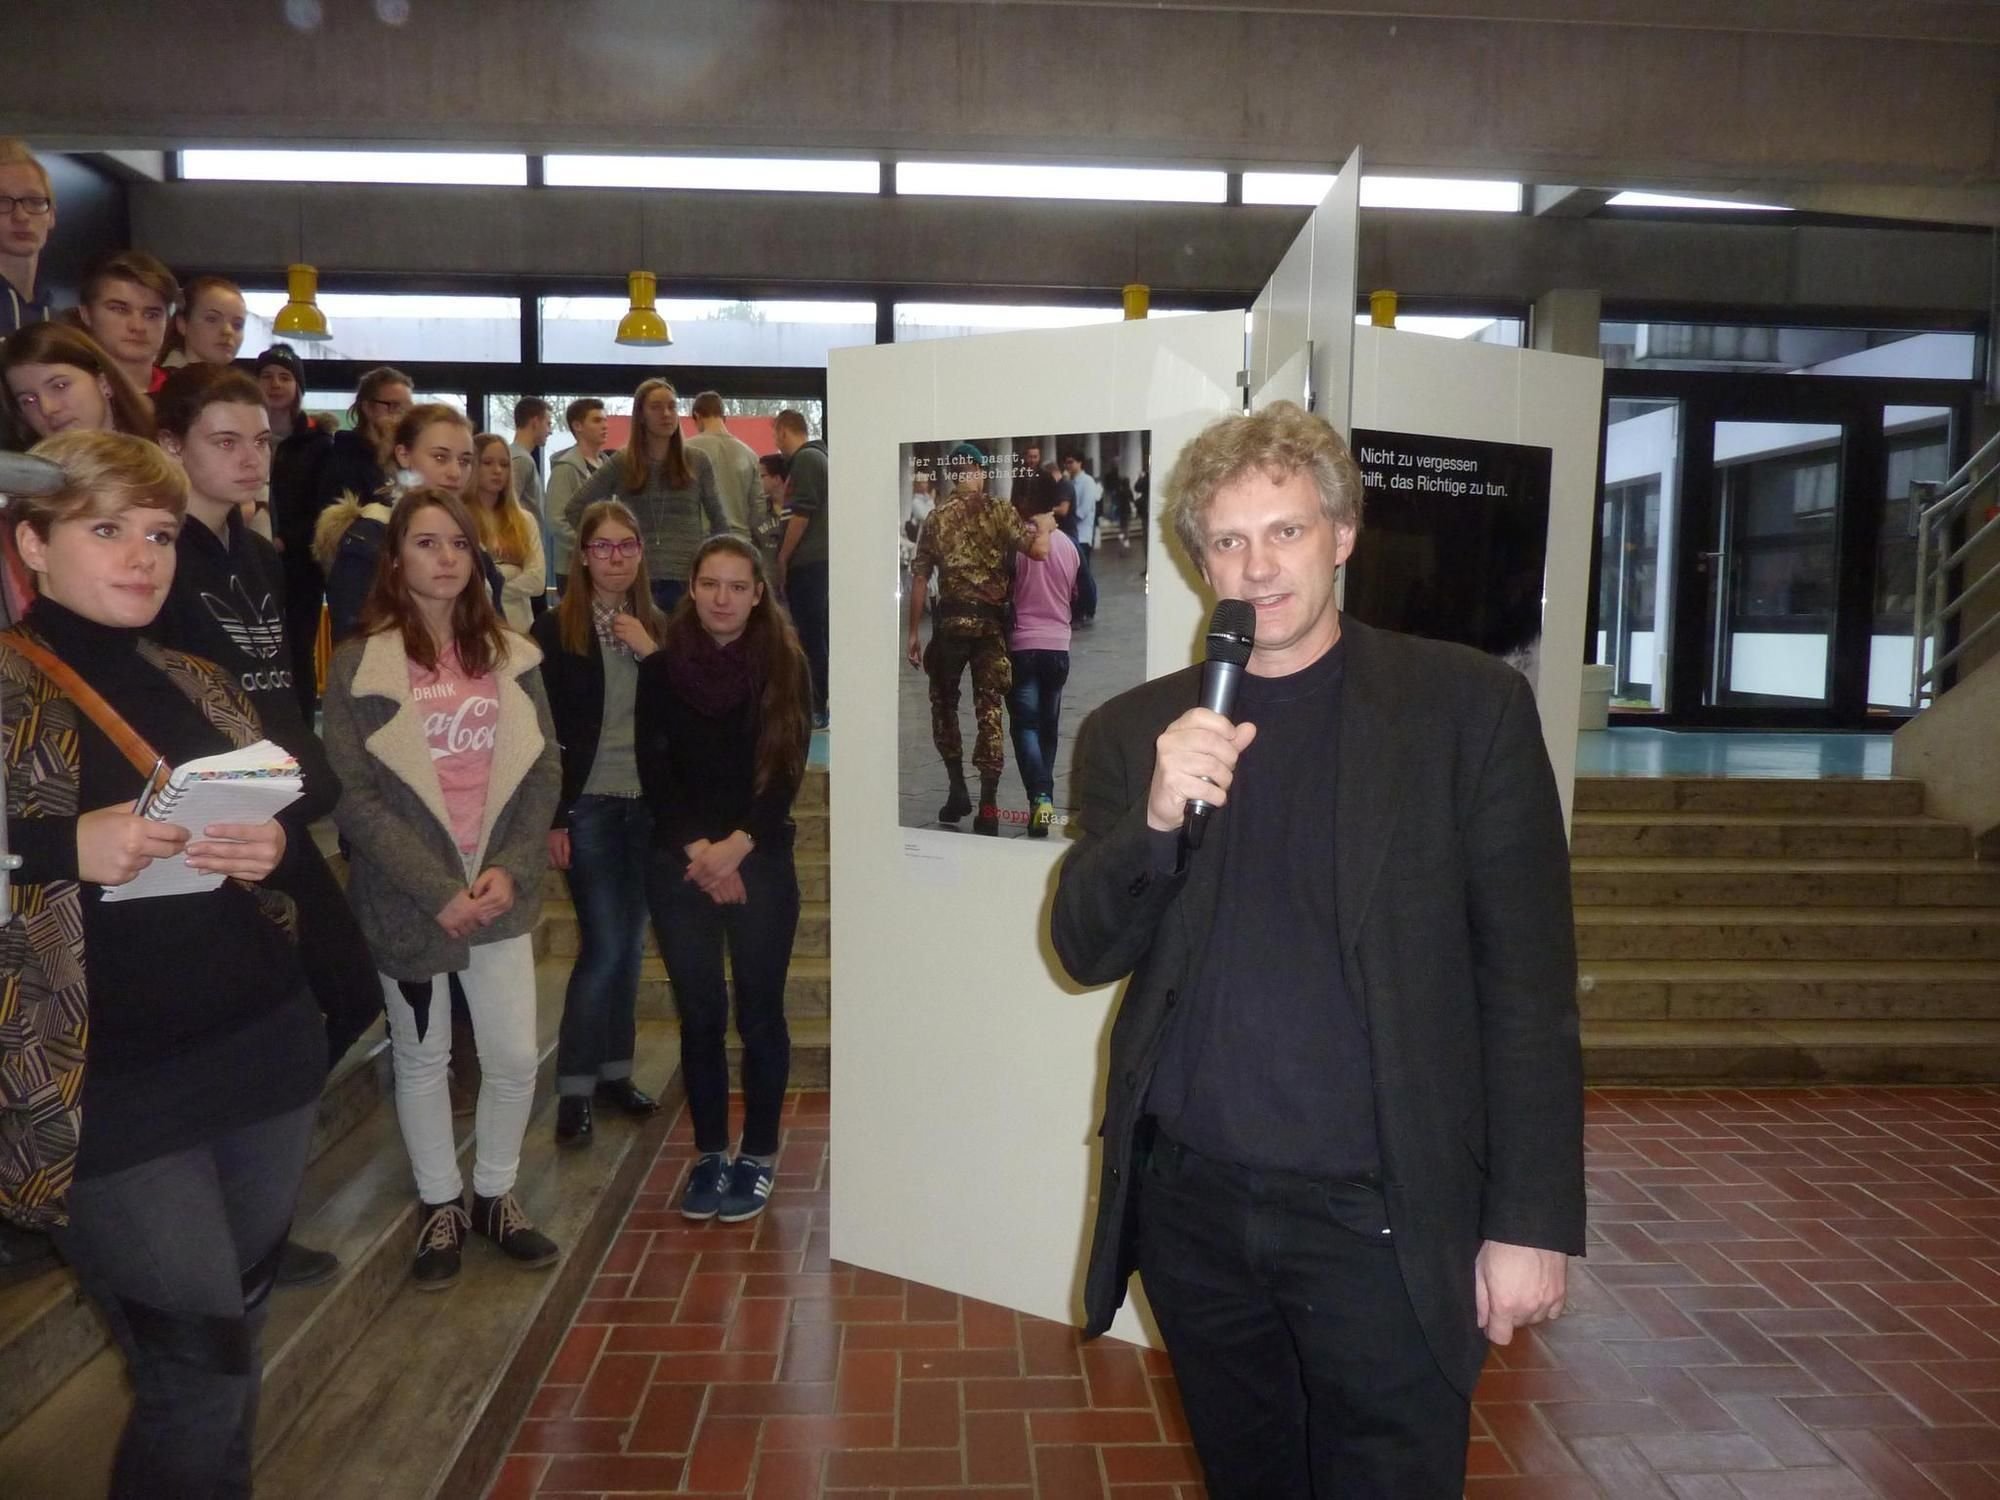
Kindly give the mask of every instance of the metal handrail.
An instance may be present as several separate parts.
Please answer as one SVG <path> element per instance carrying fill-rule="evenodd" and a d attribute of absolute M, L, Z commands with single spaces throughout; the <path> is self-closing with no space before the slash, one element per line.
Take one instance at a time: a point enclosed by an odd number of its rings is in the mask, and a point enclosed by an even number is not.
<path fill-rule="evenodd" d="M 2000 613 L 1988 618 L 1947 651 L 1945 645 L 1946 628 L 1978 593 L 2000 577 L 2000 560 L 1952 592 L 1951 575 L 1991 538 L 2000 535 L 2000 512 L 1989 518 L 1961 544 L 1952 545 L 1952 527 L 1983 493 L 2000 496 L 2000 434 L 1996 434 L 1944 482 L 1912 485 L 1912 501 L 1916 522 L 1917 557 L 1913 615 L 1911 702 L 1919 710 L 1944 692 L 1944 673 L 1973 646 L 2000 626 Z"/>

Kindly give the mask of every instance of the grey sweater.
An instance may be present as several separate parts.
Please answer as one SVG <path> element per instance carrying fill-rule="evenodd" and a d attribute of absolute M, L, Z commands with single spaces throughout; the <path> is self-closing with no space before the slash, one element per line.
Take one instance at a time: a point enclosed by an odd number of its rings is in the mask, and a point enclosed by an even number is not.
<path fill-rule="evenodd" d="M 662 464 L 650 468 L 643 488 L 636 492 L 623 489 L 623 454 L 608 455 L 605 462 L 570 498 L 563 518 L 573 535 L 585 509 L 595 501 L 616 498 L 631 508 L 640 524 L 648 572 L 653 581 L 669 580 L 685 584 L 696 551 L 709 536 L 731 529 L 717 490 L 713 470 L 706 456 L 690 448 L 686 455 L 695 483 L 685 487 L 669 487 Z"/>
<path fill-rule="evenodd" d="M 399 634 L 391 630 L 349 641 L 333 657 L 323 707 L 324 740 L 344 790 L 334 818 L 350 847 L 348 898 L 380 969 L 393 978 L 410 982 L 465 969 L 471 947 L 532 932 L 539 918 L 543 878 L 548 864 L 546 837 L 561 788 L 557 742 L 539 671 L 541 650 L 525 636 L 507 634 L 508 657 L 495 669 L 500 709 L 481 839 L 471 867 L 477 872 L 496 866 L 509 872 L 517 894 L 511 910 L 469 939 L 449 938 L 435 918 L 468 883 L 424 732 L 423 715 L 411 697 L 407 662 Z"/>

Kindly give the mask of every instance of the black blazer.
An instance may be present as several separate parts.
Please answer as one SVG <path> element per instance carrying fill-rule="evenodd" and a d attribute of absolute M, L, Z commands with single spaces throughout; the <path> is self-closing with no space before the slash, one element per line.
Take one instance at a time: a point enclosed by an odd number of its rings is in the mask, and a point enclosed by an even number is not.
<path fill-rule="evenodd" d="M 568 828 L 570 810 L 589 780 L 601 732 L 604 707 L 604 678 L 601 648 L 594 629 L 590 632 L 587 655 L 567 652 L 561 644 L 559 611 L 551 609 L 533 621 L 529 634 L 543 650 L 541 672 L 560 749 L 561 788 L 552 828 Z"/>
<path fill-rule="evenodd" d="M 1559 801 L 1528 682 L 1511 667 L 1467 649 L 1376 630 L 1343 617 L 1346 656 L 1337 776 L 1335 876 L 1343 967 L 1368 1021 L 1385 1194 L 1405 1280 L 1433 1351 L 1455 1385 L 1469 1394 L 1487 1351 L 1475 1312 L 1474 1260 L 1483 1239 L 1583 1253 L 1582 1084 L 1569 866 Z M 1097 986 L 1131 976 L 1113 1023 L 1095 1234 L 1084 1287 L 1087 1337 L 1109 1327 L 1135 1263 L 1134 1145 L 1148 1089 L 1180 991 L 1191 982 L 1217 903 L 1220 838 L 1212 838 L 1167 875 L 1152 866 L 1144 808 L 1160 731 L 1198 701 L 1199 668 L 1190 668 L 1119 695 L 1086 720 L 1077 748 L 1080 837 L 1060 868 L 1051 929 L 1056 953 L 1076 981 Z"/>

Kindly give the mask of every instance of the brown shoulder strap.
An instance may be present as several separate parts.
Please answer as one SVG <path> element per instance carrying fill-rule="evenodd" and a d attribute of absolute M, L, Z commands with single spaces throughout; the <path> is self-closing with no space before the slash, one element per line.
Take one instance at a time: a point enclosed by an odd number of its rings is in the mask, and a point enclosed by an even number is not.
<path fill-rule="evenodd" d="M 115 710 L 66 663 L 38 642 L 15 630 L 0 636 L 0 645 L 25 657 L 72 699 L 125 756 L 141 775 L 150 778 L 161 762 L 161 757 Z"/>

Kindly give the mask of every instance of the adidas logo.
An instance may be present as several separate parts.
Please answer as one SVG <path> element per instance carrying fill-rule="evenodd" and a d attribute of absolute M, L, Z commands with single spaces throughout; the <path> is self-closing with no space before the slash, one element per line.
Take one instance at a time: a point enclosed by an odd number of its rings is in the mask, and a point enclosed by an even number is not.
<path fill-rule="evenodd" d="M 253 602 L 240 576 L 231 578 L 230 591 L 234 598 L 233 602 L 204 591 L 199 597 L 237 649 L 255 657 L 267 660 L 277 657 L 285 648 L 282 618 L 274 607 L 272 595 L 267 591 L 261 602 Z"/>

